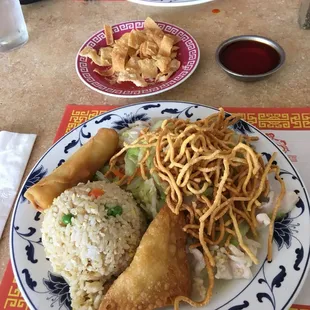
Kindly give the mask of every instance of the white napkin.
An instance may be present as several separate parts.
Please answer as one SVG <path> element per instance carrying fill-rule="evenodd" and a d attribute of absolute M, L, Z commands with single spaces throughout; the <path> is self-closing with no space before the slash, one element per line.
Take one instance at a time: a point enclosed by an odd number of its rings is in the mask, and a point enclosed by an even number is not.
<path fill-rule="evenodd" d="M 4 131 L 0 131 L 0 239 L 13 204 L 30 155 L 36 138 L 36 134 L 21 134 Z"/>

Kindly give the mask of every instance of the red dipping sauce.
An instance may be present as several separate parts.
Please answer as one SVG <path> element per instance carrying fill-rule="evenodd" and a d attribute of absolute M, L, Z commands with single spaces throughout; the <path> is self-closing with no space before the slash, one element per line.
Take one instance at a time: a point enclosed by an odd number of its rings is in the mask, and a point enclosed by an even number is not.
<path fill-rule="evenodd" d="M 278 66 L 280 62 L 280 55 L 275 49 L 268 45 L 260 42 L 254 41 L 237 41 L 229 45 L 223 50 L 219 56 L 221 63 L 229 70 L 235 73 L 243 75 L 254 75 L 263 74 L 268 72 L 272 70 Z"/>

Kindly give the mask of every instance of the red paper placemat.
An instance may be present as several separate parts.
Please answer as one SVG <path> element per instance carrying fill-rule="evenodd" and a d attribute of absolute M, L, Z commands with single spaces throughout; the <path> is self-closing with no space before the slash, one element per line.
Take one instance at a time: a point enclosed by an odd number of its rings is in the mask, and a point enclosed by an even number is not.
<path fill-rule="evenodd" d="M 227 112 L 242 113 L 243 118 L 260 129 L 265 130 L 285 130 L 289 131 L 294 130 L 310 130 L 310 108 L 300 108 L 294 109 L 286 108 L 282 109 L 274 108 L 227 108 Z M 77 105 L 68 105 L 65 111 L 54 140 L 55 141 L 74 128 L 83 122 L 112 109 L 117 108 L 113 106 L 99 106 Z M 0 287 L 0 310 L 24 310 L 29 309 L 21 295 L 14 278 L 11 263 L 9 262 Z M 310 310 L 310 302 L 309 305 L 293 305 L 291 310 Z"/>

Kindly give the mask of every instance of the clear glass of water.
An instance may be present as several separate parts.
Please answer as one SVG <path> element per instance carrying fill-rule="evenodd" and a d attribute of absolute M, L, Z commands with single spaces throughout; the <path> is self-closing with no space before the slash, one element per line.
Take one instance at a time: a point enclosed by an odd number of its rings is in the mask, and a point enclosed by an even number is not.
<path fill-rule="evenodd" d="M 23 14 L 19 0 L 0 0 L 0 52 L 6 52 L 21 46 L 28 41 L 28 33 Z"/>

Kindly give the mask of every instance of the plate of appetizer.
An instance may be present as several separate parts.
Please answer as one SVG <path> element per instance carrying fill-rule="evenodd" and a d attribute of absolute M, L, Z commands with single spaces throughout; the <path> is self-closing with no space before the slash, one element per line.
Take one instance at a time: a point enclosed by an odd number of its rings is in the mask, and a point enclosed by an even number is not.
<path fill-rule="evenodd" d="M 103 30 L 99 31 L 86 41 L 80 49 L 76 58 L 76 71 L 83 83 L 92 89 L 106 95 L 128 98 L 144 97 L 164 92 L 177 86 L 186 80 L 195 70 L 199 62 L 200 54 L 198 45 L 194 38 L 184 30 L 174 25 L 163 22 L 155 22 L 149 17 L 144 21 L 130 21 L 111 26 L 105 25 Z"/>
<path fill-rule="evenodd" d="M 98 116 L 84 123 L 61 138 L 44 154 L 31 171 L 20 191 L 12 216 L 10 240 L 11 260 L 16 281 L 30 309 L 89 309 L 93 310 L 154 309 L 158 308 L 187 310 L 197 307 L 207 310 L 222 309 L 227 310 L 264 308 L 273 310 L 288 309 L 300 290 L 308 272 L 310 236 L 309 217 L 309 198 L 303 182 L 293 165 L 281 149 L 259 130 L 241 119 L 240 115 L 231 115 L 223 110 L 188 102 L 154 101 L 122 107 Z"/>

